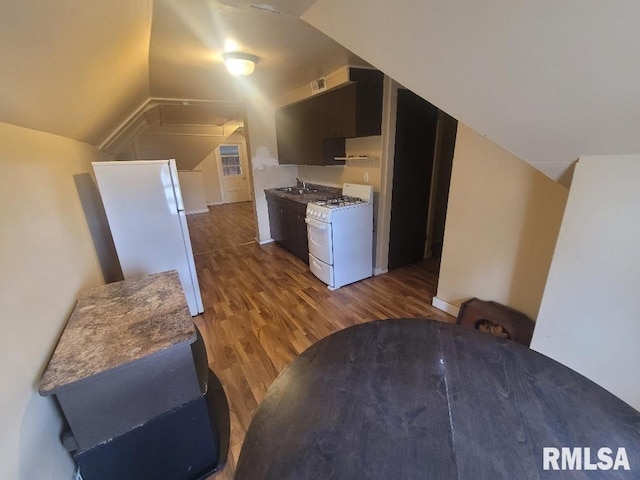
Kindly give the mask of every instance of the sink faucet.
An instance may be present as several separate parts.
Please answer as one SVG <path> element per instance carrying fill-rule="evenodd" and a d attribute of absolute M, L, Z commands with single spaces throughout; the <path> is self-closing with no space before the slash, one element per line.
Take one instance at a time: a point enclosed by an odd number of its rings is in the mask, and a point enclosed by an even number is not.
<path fill-rule="evenodd" d="M 304 188 L 302 189 L 306 189 L 306 182 L 301 180 L 297 178 L 296 177 L 297 184 L 298 186 Z"/>

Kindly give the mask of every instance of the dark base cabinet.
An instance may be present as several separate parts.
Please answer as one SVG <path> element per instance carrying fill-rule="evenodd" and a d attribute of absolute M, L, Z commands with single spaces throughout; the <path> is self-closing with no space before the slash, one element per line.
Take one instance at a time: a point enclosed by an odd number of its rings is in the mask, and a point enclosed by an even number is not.
<path fill-rule="evenodd" d="M 309 261 L 308 256 L 307 229 L 305 221 L 306 211 L 306 204 L 285 199 L 266 193 L 271 234 L 271 238 L 306 263 Z"/>
<path fill-rule="evenodd" d="M 285 214 L 285 207 L 268 195 L 267 196 L 268 211 L 271 237 L 275 242 L 282 244 L 288 243 L 286 240 Z"/>
<path fill-rule="evenodd" d="M 180 407 L 164 414 L 135 429 L 110 441 L 98 445 L 88 450 L 73 453 L 84 480 L 137 480 L 144 479 L 165 480 L 186 479 L 190 480 L 203 479 L 221 469 L 226 461 L 230 434 L 229 411 L 226 397 L 219 381 L 213 372 L 209 371 L 207 394 Z"/>

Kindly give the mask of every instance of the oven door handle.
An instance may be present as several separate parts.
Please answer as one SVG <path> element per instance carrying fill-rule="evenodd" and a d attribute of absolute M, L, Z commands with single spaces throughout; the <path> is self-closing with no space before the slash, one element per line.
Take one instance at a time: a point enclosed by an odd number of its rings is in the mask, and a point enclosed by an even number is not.
<path fill-rule="evenodd" d="M 323 231 L 327 229 L 327 224 L 323 222 L 307 217 L 305 217 L 305 223 L 306 223 L 316 229 Z"/>

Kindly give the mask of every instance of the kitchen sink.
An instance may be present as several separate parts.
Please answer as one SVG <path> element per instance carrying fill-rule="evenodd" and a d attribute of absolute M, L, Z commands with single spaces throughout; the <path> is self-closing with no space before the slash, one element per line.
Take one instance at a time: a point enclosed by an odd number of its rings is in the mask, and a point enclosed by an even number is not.
<path fill-rule="evenodd" d="M 297 195 L 302 195 L 310 193 L 314 193 L 318 191 L 317 190 L 307 189 L 309 188 L 293 187 L 279 187 L 281 188 L 276 188 L 276 190 L 282 192 Z"/>

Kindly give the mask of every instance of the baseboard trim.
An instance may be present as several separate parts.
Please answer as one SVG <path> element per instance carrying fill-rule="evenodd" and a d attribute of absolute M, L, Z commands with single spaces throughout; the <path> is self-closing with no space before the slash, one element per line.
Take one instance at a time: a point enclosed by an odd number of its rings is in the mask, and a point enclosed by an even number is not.
<path fill-rule="evenodd" d="M 460 307 L 456 306 L 445 301 L 437 297 L 433 297 L 432 301 L 432 305 L 436 308 L 441 310 L 455 317 L 457 317 L 459 313 Z"/>
<path fill-rule="evenodd" d="M 196 209 L 198 210 L 193 210 L 185 211 L 185 214 L 189 215 L 190 214 L 194 214 L 209 213 L 209 210 L 207 209 Z"/>
<path fill-rule="evenodd" d="M 225 203 L 221 202 L 207 202 L 207 205 L 210 206 L 222 205 Z"/>
<path fill-rule="evenodd" d="M 256 242 L 260 245 L 263 245 L 274 242 L 275 241 L 271 238 L 263 240 L 260 240 L 256 238 Z"/>
<path fill-rule="evenodd" d="M 374 276 L 377 276 L 386 273 L 388 273 L 388 269 L 383 267 L 377 267 L 379 268 L 374 268 L 373 273 Z"/>

